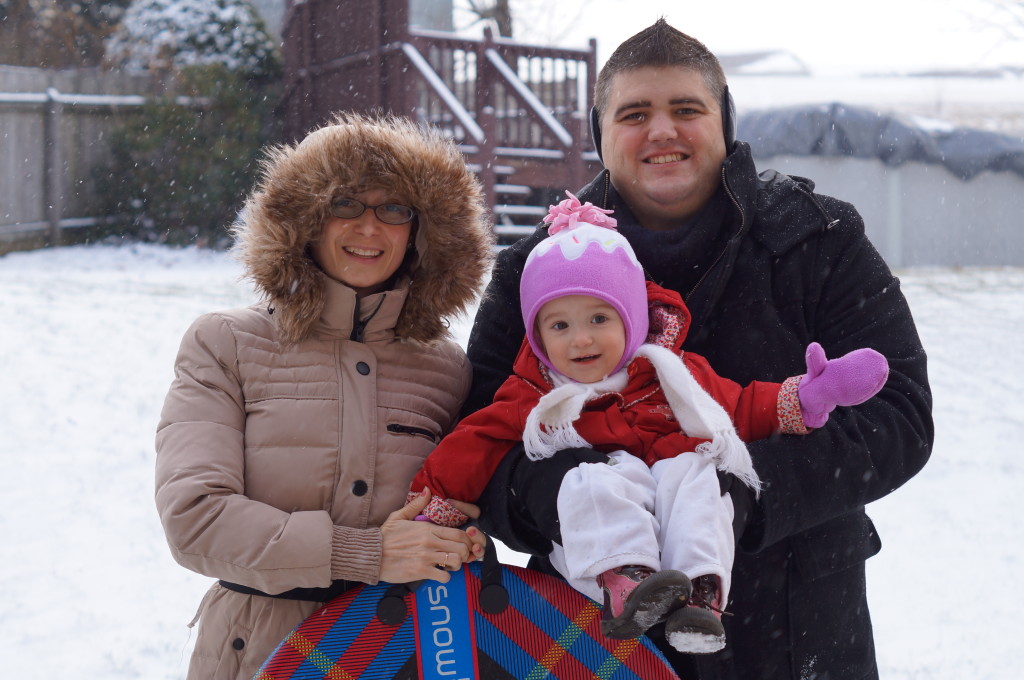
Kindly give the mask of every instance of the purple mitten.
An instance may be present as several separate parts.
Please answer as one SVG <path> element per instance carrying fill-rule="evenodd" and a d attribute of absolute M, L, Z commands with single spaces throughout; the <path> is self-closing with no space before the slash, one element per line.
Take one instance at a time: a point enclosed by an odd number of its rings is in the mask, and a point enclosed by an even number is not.
<path fill-rule="evenodd" d="M 828 360 L 822 347 L 816 342 L 809 344 L 805 354 L 807 372 L 799 384 L 798 393 L 804 424 L 811 429 L 824 426 L 830 412 L 837 406 L 848 406 L 860 404 L 879 392 L 888 378 L 889 367 L 886 358 L 876 351 L 869 348 L 855 350 L 837 359 Z"/>

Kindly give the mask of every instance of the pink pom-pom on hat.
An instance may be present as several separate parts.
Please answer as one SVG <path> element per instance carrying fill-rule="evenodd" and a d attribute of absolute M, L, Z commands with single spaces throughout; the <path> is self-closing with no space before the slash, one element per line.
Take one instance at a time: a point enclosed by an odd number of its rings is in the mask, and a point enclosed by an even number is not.
<path fill-rule="evenodd" d="M 614 211 L 596 207 L 589 202 L 581 204 L 578 198 L 570 192 L 566 191 L 568 198 L 563 200 L 556 205 L 549 206 L 549 212 L 543 221 L 549 224 L 549 235 L 555 235 L 567 228 L 573 228 L 580 222 L 588 223 L 596 226 L 614 229 L 617 225 L 617 221 L 609 215 Z"/>
<path fill-rule="evenodd" d="M 549 236 L 538 244 L 527 258 L 520 283 L 520 303 L 528 341 L 534 352 L 549 369 L 556 370 L 543 350 L 535 326 L 535 320 L 544 304 L 553 299 L 569 295 L 588 295 L 607 301 L 621 315 L 626 331 L 625 353 L 613 372 L 617 371 L 629 362 L 647 336 L 649 321 L 644 271 L 627 240 L 615 229 L 616 220 L 609 215 L 613 212 L 581 201 L 567 190 L 568 198 L 550 207 L 545 222 L 549 224 Z"/>

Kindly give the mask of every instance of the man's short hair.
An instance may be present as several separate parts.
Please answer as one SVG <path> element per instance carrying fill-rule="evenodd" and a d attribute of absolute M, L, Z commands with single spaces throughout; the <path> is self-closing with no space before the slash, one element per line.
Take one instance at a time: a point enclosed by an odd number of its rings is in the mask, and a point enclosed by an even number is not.
<path fill-rule="evenodd" d="M 716 102 L 720 102 L 726 86 L 726 79 L 723 68 L 715 55 L 700 41 L 673 28 L 662 17 L 649 27 L 627 39 L 616 48 L 597 76 L 595 88 L 595 107 L 602 116 L 610 96 L 611 82 L 615 75 L 627 71 L 645 67 L 677 66 L 699 72 Z"/>

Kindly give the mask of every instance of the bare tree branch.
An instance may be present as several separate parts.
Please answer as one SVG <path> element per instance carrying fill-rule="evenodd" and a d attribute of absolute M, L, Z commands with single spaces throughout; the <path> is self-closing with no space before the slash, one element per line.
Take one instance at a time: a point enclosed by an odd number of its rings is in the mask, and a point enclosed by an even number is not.
<path fill-rule="evenodd" d="M 469 6 L 468 11 L 476 17 L 470 24 L 471 25 L 486 21 L 494 22 L 500 36 L 507 37 L 513 37 L 513 26 L 512 11 L 508 0 L 492 0 L 488 3 L 477 2 L 476 0 L 466 0 Z"/>
<path fill-rule="evenodd" d="M 974 12 L 974 16 L 978 23 L 987 27 L 996 29 L 1012 40 L 1024 40 L 1024 0 L 981 0 L 982 4 L 987 8 L 987 12 L 983 13 Z"/>

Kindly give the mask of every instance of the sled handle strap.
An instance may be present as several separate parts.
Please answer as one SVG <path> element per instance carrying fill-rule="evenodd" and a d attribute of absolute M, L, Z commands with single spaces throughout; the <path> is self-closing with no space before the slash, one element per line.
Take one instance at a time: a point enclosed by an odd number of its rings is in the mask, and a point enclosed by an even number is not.
<path fill-rule="evenodd" d="M 509 594 L 502 582 L 502 567 L 498 559 L 496 548 L 492 539 L 488 538 L 482 564 L 480 577 L 481 585 L 479 596 L 480 606 L 488 614 L 498 614 L 505 610 L 509 603 Z"/>

